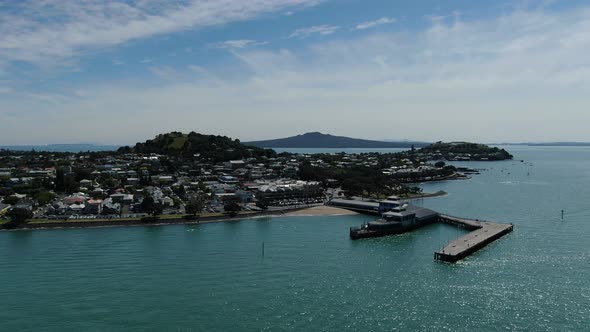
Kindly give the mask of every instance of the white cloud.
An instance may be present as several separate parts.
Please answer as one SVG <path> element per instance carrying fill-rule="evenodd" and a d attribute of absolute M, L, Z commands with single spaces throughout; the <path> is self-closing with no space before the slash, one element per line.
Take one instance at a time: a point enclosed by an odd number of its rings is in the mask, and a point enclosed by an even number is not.
<path fill-rule="evenodd" d="M 396 22 L 396 19 L 392 18 L 384 17 L 373 21 L 369 21 L 363 22 L 358 24 L 355 29 L 357 30 L 361 30 L 371 28 L 377 26 L 386 24 L 390 24 Z"/>
<path fill-rule="evenodd" d="M 241 39 L 243 40 L 229 40 L 210 44 L 210 47 L 214 48 L 225 49 L 240 49 L 267 44 L 267 42 L 265 42 L 253 40 Z"/>
<path fill-rule="evenodd" d="M 14 89 L 10 87 L 6 87 L 0 86 L 0 94 L 4 94 L 13 93 L 14 91 Z"/>
<path fill-rule="evenodd" d="M 319 0 L 217 0 L 213 1 L 187 0 L 168 1 L 164 0 L 133 0 L 129 1 L 117 0 L 26 0 L 11 4 L 15 9 L 0 14 L 0 59 L 7 61 L 24 61 L 44 64 L 74 56 L 86 51 L 118 45 L 129 41 L 187 29 L 195 29 L 251 19 L 263 14 L 288 9 L 318 4 Z"/>
<path fill-rule="evenodd" d="M 341 27 L 332 25 L 319 25 L 317 26 L 313 26 L 305 28 L 301 28 L 294 31 L 288 38 L 302 38 L 300 39 L 306 38 L 312 35 L 328 35 L 332 34 L 337 31 Z"/>
<path fill-rule="evenodd" d="M 421 31 L 374 33 L 348 40 L 340 39 L 291 50 L 238 49 L 233 51 L 244 70 L 239 71 L 232 63 L 232 74 L 225 76 L 224 68 L 188 67 L 191 71 L 181 78 L 78 87 L 89 93 L 83 97 L 54 95 L 0 97 L 0 142 L 10 143 L 37 143 L 63 137 L 72 141 L 91 140 L 109 143 L 131 143 L 168 130 L 189 130 L 228 135 L 242 139 L 281 137 L 313 130 L 353 136 L 379 139 L 394 137 L 428 140 L 519 141 L 567 140 L 590 141 L 587 125 L 590 121 L 587 98 L 590 93 L 590 36 L 590 6 L 566 12 L 518 11 L 498 17 L 475 21 L 438 22 Z M 21 132 L 27 132 L 28 142 L 15 142 L 10 139 L 22 139 Z M 95 130 L 89 130 L 88 123 L 92 123 Z M 9 112 L 21 117 L 10 117 Z M 65 122 L 69 129 L 63 130 Z"/>

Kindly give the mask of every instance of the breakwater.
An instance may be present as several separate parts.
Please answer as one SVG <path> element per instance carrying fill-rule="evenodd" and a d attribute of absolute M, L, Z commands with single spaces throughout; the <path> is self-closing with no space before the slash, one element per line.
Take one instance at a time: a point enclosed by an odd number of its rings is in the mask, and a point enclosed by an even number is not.
<path fill-rule="evenodd" d="M 492 242 L 513 231 L 513 225 L 493 222 L 488 222 L 455 217 L 443 214 L 427 209 L 403 203 L 403 213 L 394 213 L 400 217 L 405 216 L 406 220 L 390 221 L 381 219 L 358 227 L 351 227 L 349 233 L 352 240 L 364 238 L 378 237 L 403 233 L 437 222 L 455 225 L 473 231 L 451 242 L 440 250 L 434 253 L 434 259 L 446 262 L 456 262 L 474 253 Z M 386 205 L 394 202 L 388 201 L 374 202 L 366 201 L 344 200 L 331 200 L 330 205 L 374 215 L 376 214 L 386 216 Z"/>
<path fill-rule="evenodd" d="M 451 224 L 471 230 L 471 232 L 449 243 L 439 251 L 434 253 L 434 259 L 447 262 L 455 262 L 464 258 L 472 254 L 503 236 L 513 231 L 513 225 L 491 222 L 487 222 L 454 217 L 442 214 L 439 214 L 439 222 Z"/>

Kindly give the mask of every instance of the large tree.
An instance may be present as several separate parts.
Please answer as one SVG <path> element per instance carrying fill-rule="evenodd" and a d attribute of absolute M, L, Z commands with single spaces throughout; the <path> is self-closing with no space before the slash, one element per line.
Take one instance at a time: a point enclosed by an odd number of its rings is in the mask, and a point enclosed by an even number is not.
<path fill-rule="evenodd" d="M 190 200 L 186 205 L 185 209 L 187 214 L 195 215 L 201 212 L 202 212 L 203 208 L 204 208 L 204 204 L 202 199 L 198 197 L 195 197 Z"/>
<path fill-rule="evenodd" d="M 231 217 L 236 216 L 241 209 L 240 205 L 238 203 L 232 202 L 224 205 L 224 209 L 226 213 L 228 213 Z"/>
<path fill-rule="evenodd" d="M 30 220 L 33 216 L 33 214 L 31 210 L 23 208 L 16 208 L 11 210 L 10 210 L 7 215 L 11 220 L 9 223 L 5 224 L 6 229 L 7 228 L 16 228 L 26 223 L 29 218 Z"/>
<path fill-rule="evenodd" d="M 155 201 L 151 195 L 147 195 L 143 200 L 140 206 L 142 211 L 155 217 L 159 215 L 163 212 L 163 209 L 162 205 L 156 202 Z"/>

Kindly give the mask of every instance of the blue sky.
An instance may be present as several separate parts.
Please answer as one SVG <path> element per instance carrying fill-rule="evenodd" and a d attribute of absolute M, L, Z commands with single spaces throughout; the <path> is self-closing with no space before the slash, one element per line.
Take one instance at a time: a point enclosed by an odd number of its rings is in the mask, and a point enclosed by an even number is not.
<path fill-rule="evenodd" d="M 50 0 L 0 1 L 0 145 L 91 142 L 110 144 L 131 144 L 171 130 L 221 134 L 247 140 L 282 137 L 313 131 L 375 139 L 460 140 L 487 142 L 514 141 L 590 141 L 588 99 L 590 89 L 590 5 L 582 1 L 499 1 L 267 0 L 185 0 L 171 1 L 149 0 Z"/>

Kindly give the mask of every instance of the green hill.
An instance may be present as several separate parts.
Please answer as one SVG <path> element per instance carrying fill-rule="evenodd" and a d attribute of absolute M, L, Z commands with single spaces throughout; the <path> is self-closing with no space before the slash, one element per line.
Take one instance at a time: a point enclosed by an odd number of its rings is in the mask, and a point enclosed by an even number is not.
<path fill-rule="evenodd" d="M 452 142 L 448 143 L 438 142 L 422 148 L 418 152 L 423 153 L 440 155 L 449 160 L 454 159 L 460 156 L 467 157 L 471 160 L 506 160 L 513 159 L 513 156 L 505 150 L 499 148 L 477 143 L 459 142 Z"/>
<path fill-rule="evenodd" d="M 187 134 L 178 132 L 157 135 L 154 139 L 148 140 L 143 143 L 138 143 L 133 147 L 122 147 L 117 151 L 121 153 L 158 154 L 164 155 L 190 157 L 197 155 L 202 158 L 211 160 L 215 162 L 234 160 L 249 158 L 271 157 L 277 154 L 272 150 L 267 150 L 253 146 L 242 144 L 239 140 L 230 138 L 225 136 L 199 134 L 194 132 Z"/>

